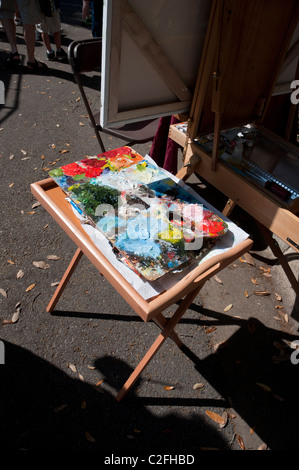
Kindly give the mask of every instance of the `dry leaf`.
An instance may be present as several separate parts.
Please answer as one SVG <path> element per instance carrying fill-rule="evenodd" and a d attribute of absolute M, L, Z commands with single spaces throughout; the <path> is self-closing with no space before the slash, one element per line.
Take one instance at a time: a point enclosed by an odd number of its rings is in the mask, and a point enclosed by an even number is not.
<path fill-rule="evenodd" d="M 237 440 L 239 445 L 242 450 L 245 450 L 245 445 L 243 440 L 241 436 L 237 434 L 236 437 Z"/>
<path fill-rule="evenodd" d="M 91 442 L 94 443 L 96 442 L 93 436 L 92 437 L 90 433 L 86 431 L 85 434 L 86 439 Z"/>
<path fill-rule="evenodd" d="M 266 296 L 270 295 L 270 292 L 268 291 L 254 291 L 254 294 L 257 295 L 262 296 Z"/>
<path fill-rule="evenodd" d="M 96 384 L 96 386 L 100 386 L 104 381 L 104 379 L 99 380 Z"/>
<path fill-rule="evenodd" d="M 77 372 L 76 366 L 74 364 L 70 363 L 69 365 L 68 363 L 68 367 L 75 373 Z"/>
<path fill-rule="evenodd" d="M 267 392 L 271 392 L 271 388 L 267 385 L 262 383 L 256 382 L 257 385 L 263 390 Z"/>
<path fill-rule="evenodd" d="M 16 323 L 17 322 L 19 318 L 20 312 L 21 309 L 19 308 L 17 308 L 16 313 L 15 311 L 13 315 L 12 316 L 12 320 L 11 318 L 12 323 Z"/>
<path fill-rule="evenodd" d="M 215 281 L 219 283 L 219 284 L 223 284 L 222 280 L 216 275 L 214 275 L 214 277 Z"/>
<path fill-rule="evenodd" d="M 249 297 L 248 292 L 246 289 L 244 294 L 247 299 Z"/>
<path fill-rule="evenodd" d="M 62 258 L 56 255 L 49 255 L 48 254 L 47 259 L 52 260 L 58 260 Z"/>
<path fill-rule="evenodd" d="M 267 450 L 268 447 L 266 443 L 262 443 L 258 448 L 257 450 L 260 450 L 258 451 L 263 450 Z"/>
<path fill-rule="evenodd" d="M 32 209 L 33 209 L 41 205 L 41 203 L 40 202 L 36 202 L 32 205 Z"/>
<path fill-rule="evenodd" d="M 65 154 L 63 153 L 67 153 L 70 151 L 66 149 L 65 150 L 61 150 L 60 153 Z"/>
<path fill-rule="evenodd" d="M 251 282 L 256 285 L 258 285 L 258 283 L 256 279 L 252 278 L 251 277 Z"/>
<path fill-rule="evenodd" d="M 82 374 L 78 373 L 78 375 L 79 379 L 83 382 L 85 382 L 85 380 Z"/>
<path fill-rule="evenodd" d="M 54 407 L 54 412 L 58 412 L 63 410 L 64 409 L 69 405 L 65 404 L 61 404 L 61 405 L 55 408 Z"/>
<path fill-rule="evenodd" d="M 38 268 L 42 269 L 46 269 L 50 268 L 50 265 L 45 263 L 44 261 L 33 261 L 33 265 Z"/>
<path fill-rule="evenodd" d="M 21 270 L 20 269 L 17 273 L 16 278 L 19 279 L 23 277 L 24 276 L 24 272 Z"/>
<path fill-rule="evenodd" d="M 11 320 L 4 320 L 3 319 L 2 324 L 6 325 L 4 324 L 13 324 L 17 322 L 19 318 L 20 310 L 22 309 L 18 308 L 17 309 L 15 313 L 14 311 L 14 315 L 13 313 Z"/>
<path fill-rule="evenodd" d="M 224 309 L 224 313 L 225 312 L 229 310 L 233 307 L 233 304 L 231 304 L 227 305 Z"/>
<path fill-rule="evenodd" d="M 208 410 L 205 411 L 205 412 L 213 421 L 217 423 L 222 427 L 226 424 L 226 420 L 223 417 L 216 413 L 212 411 Z"/>
<path fill-rule="evenodd" d="M 275 293 L 276 299 L 278 301 L 282 301 L 282 298 L 280 294 Z"/>
<path fill-rule="evenodd" d="M 168 391 L 175 389 L 174 388 L 174 386 L 164 386 L 163 388 Z"/>
<path fill-rule="evenodd" d="M 196 390 L 204 388 L 204 384 L 202 383 L 196 383 L 193 385 L 193 389 Z"/>
<path fill-rule="evenodd" d="M 13 264 L 14 266 L 15 262 L 13 262 L 13 261 L 9 259 L 9 260 L 6 261 L 10 264 Z"/>
<path fill-rule="evenodd" d="M 216 330 L 217 328 L 214 326 L 212 326 L 210 327 L 205 330 L 207 332 L 205 333 L 210 333 Z"/>
<path fill-rule="evenodd" d="M 7 294 L 5 290 L 1 288 L 0 289 L 0 294 L 5 298 L 7 298 Z"/>
<path fill-rule="evenodd" d="M 54 286 L 60 285 L 58 284 L 61 282 L 58 281 L 51 283 L 52 288 Z"/>
<path fill-rule="evenodd" d="M 36 284 L 34 283 L 32 284 L 27 288 L 25 292 L 29 292 L 30 291 L 34 288 Z"/>

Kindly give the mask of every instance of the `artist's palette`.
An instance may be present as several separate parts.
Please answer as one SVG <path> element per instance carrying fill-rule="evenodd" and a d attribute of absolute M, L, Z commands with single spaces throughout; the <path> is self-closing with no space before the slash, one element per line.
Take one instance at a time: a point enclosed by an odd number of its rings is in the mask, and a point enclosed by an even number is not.
<path fill-rule="evenodd" d="M 227 224 L 217 215 L 200 204 L 198 200 L 170 177 L 168 173 L 127 146 L 92 157 L 87 157 L 80 161 L 49 171 L 50 175 L 64 191 L 72 201 L 109 240 L 119 259 L 140 275 L 144 276 L 147 280 L 154 280 L 174 269 L 181 268 L 203 254 L 213 244 L 216 239 L 224 235 L 228 229 Z"/>

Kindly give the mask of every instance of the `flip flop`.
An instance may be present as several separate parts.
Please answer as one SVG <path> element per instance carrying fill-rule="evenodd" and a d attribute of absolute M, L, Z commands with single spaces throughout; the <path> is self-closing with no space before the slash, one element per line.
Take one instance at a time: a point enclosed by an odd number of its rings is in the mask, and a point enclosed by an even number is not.
<path fill-rule="evenodd" d="M 31 72 L 42 72 L 48 69 L 47 65 L 42 62 L 36 60 L 33 62 L 27 62 L 27 69 Z"/>

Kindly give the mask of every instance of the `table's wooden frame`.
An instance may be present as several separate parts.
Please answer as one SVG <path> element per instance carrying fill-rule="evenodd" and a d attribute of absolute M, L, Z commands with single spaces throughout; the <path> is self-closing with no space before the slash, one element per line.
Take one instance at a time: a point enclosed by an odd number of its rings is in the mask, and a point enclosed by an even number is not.
<path fill-rule="evenodd" d="M 144 369 L 168 337 L 172 339 L 182 349 L 183 343 L 173 329 L 180 320 L 207 280 L 221 270 L 230 264 L 251 248 L 252 240 L 246 239 L 222 254 L 212 257 L 201 263 L 167 291 L 149 300 L 145 300 L 105 257 L 82 228 L 80 221 L 74 214 L 70 205 L 66 200 L 63 192 L 52 179 L 52 177 L 32 184 L 31 189 L 32 193 L 76 245 L 77 249 L 54 294 L 47 307 L 47 312 L 52 312 L 80 259 L 84 253 L 88 258 L 124 299 L 145 322 L 152 320 L 161 328 L 161 332 L 116 396 L 117 401 L 121 401 L 136 381 Z M 183 299 L 174 314 L 168 320 L 162 313 L 167 307 L 182 299 Z"/>

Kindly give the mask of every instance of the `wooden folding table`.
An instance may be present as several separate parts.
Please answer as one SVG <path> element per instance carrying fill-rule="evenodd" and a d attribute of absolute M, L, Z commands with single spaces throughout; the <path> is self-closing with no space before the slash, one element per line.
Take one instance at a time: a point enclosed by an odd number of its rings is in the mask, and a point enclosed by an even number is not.
<path fill-rule="evenodd" d="M 53 310 L 78 263 L 83 253 L 124 299 L 145 322 L 152 320 L 158 325 L 161 331 L 154 342 L 120 390 L 116 397 L 117 401 L 122 400 L 155 354 L 169 336 L 182 349 L 183 343 L 173 329 L 180 320 L 207 280 L 226 267 L 251 248 L 252 242 L 249 238 L 237 244 L 223 253 L 215 255 L 204 260 L 182 278 L 170 289 L 148 300 L 144 299 L 134 288 L 117 270 L 108 260 L 87 234 L 72 209 L 64 193 L 51 177 L 32 184 L 31 189 L 32 193 L 75 244 L 77 249 L 50 302 L 47 307 L 48 313 Z M 162 313 L 167 307 L 182 299 L 182 301 L 176 311 L 170 318 L 166 318 Z"/>

